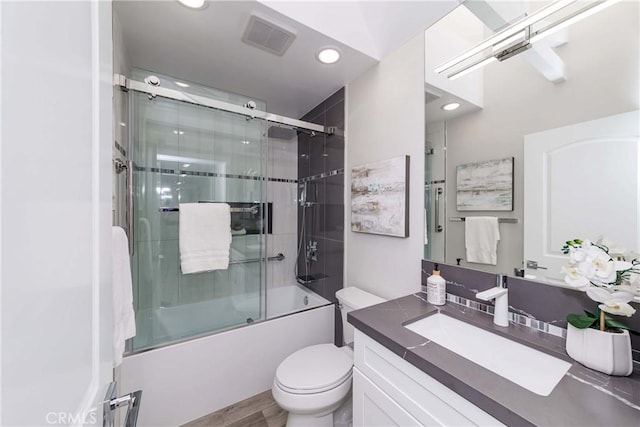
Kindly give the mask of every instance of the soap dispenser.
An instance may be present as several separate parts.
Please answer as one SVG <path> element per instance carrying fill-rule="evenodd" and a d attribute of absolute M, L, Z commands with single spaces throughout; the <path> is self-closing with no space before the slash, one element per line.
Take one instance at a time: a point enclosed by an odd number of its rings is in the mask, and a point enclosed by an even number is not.
<path fill-rule="evenodd" d="M 441 276 L 438 268 L 438 264 L 435 264 L 435 267 L 433 271 L 431 276 L 427 280 L 427 301 L 432 304 L 437 305 L 444 305 L 446 302 L 446 280 Z"/>

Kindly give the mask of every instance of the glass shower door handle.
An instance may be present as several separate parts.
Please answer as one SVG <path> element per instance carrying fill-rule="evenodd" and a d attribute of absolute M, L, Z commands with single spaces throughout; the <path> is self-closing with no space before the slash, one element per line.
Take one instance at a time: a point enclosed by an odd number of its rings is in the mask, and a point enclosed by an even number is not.
<path fill-rule="evenodd" d="M 443 231 L 443 227 L 440 223 L 440 202 L 441 198 L 440 197 L 443 193 L 443 189 L 441 188 L 437 188 L 435 196 L 434 220 L 435 226 L 435 231 L 437 232 L 441 232 Z"/>

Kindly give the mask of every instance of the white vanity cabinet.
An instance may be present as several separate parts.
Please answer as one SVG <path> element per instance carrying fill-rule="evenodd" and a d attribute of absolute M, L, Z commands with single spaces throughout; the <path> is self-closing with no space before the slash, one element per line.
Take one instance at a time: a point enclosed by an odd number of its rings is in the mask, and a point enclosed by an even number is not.
<path fill-rule="evenodd" d="M 479 408 L 361 332 L 355 330 L 355 357 L 353 377 L 353 427 L 395 426 L 503 426 L 503 424 Z"/>

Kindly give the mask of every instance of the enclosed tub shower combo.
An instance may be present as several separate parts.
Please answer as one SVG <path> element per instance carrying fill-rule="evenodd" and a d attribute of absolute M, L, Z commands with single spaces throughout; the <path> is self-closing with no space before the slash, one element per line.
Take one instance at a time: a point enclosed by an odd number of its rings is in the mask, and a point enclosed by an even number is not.
<path fill-rule="evenodd" d="M 299 205 L 298 182 L 298 134 L 314 137 L 327 132 L 324 126 L 266 113 L 266 103 L 191 83 L 187 92 L 172 78 L 135 69 L 131 77 L 116 76 L 123 95 L 120 126 L 126 127 L 125 141 L 116 141 L 116 207 L 113 218 L 126 228 L 130 243 L 137 335 L 127 343 L 127 352 L 122 369 L 122 387 L 144 388 L 146 400 L 140 415 L 142 424 L 165 423 L 183 423 L 208 412 L 269 388 L 277 364 L 294 350 L 309 345 L 333 341 L 334 307 L 331 302 L 296 282 L 296 260 L 299 251 L 297 214 Z M 180 203 L 228 203 L 231 214 L 231 239 L 228 268 L 183 275 L 180 259 Z M 263 372 L 256 372 L 247 384 L 237 384 L 222 396 L 207 399 L 194 390 L 211 387 L 210 394 L 223 381 L 235 381 L 231 375 L 247 368 L 236 351 L 253 360 L 260 354 Z M 181 393 L 189 403 L 178 409 L 169 403 L 174 393 Z M 165 372 L 159 379 L 148 377 L 144 372 Z M 286 344 L 277 345 L 282 335 L 286 336 Z"/>

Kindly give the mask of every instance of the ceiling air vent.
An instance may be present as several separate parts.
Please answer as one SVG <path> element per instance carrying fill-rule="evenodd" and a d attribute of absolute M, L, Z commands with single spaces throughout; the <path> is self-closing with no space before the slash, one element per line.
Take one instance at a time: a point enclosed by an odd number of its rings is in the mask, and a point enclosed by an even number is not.
<path fill-rule="evenodd" d="M 243 42 L 271 53 L 282 56 L 291 44 L 295 38 L 295 34 L 277 26 L 276 25 L 254 15 L 252 15 L 242 38 Z"/>

